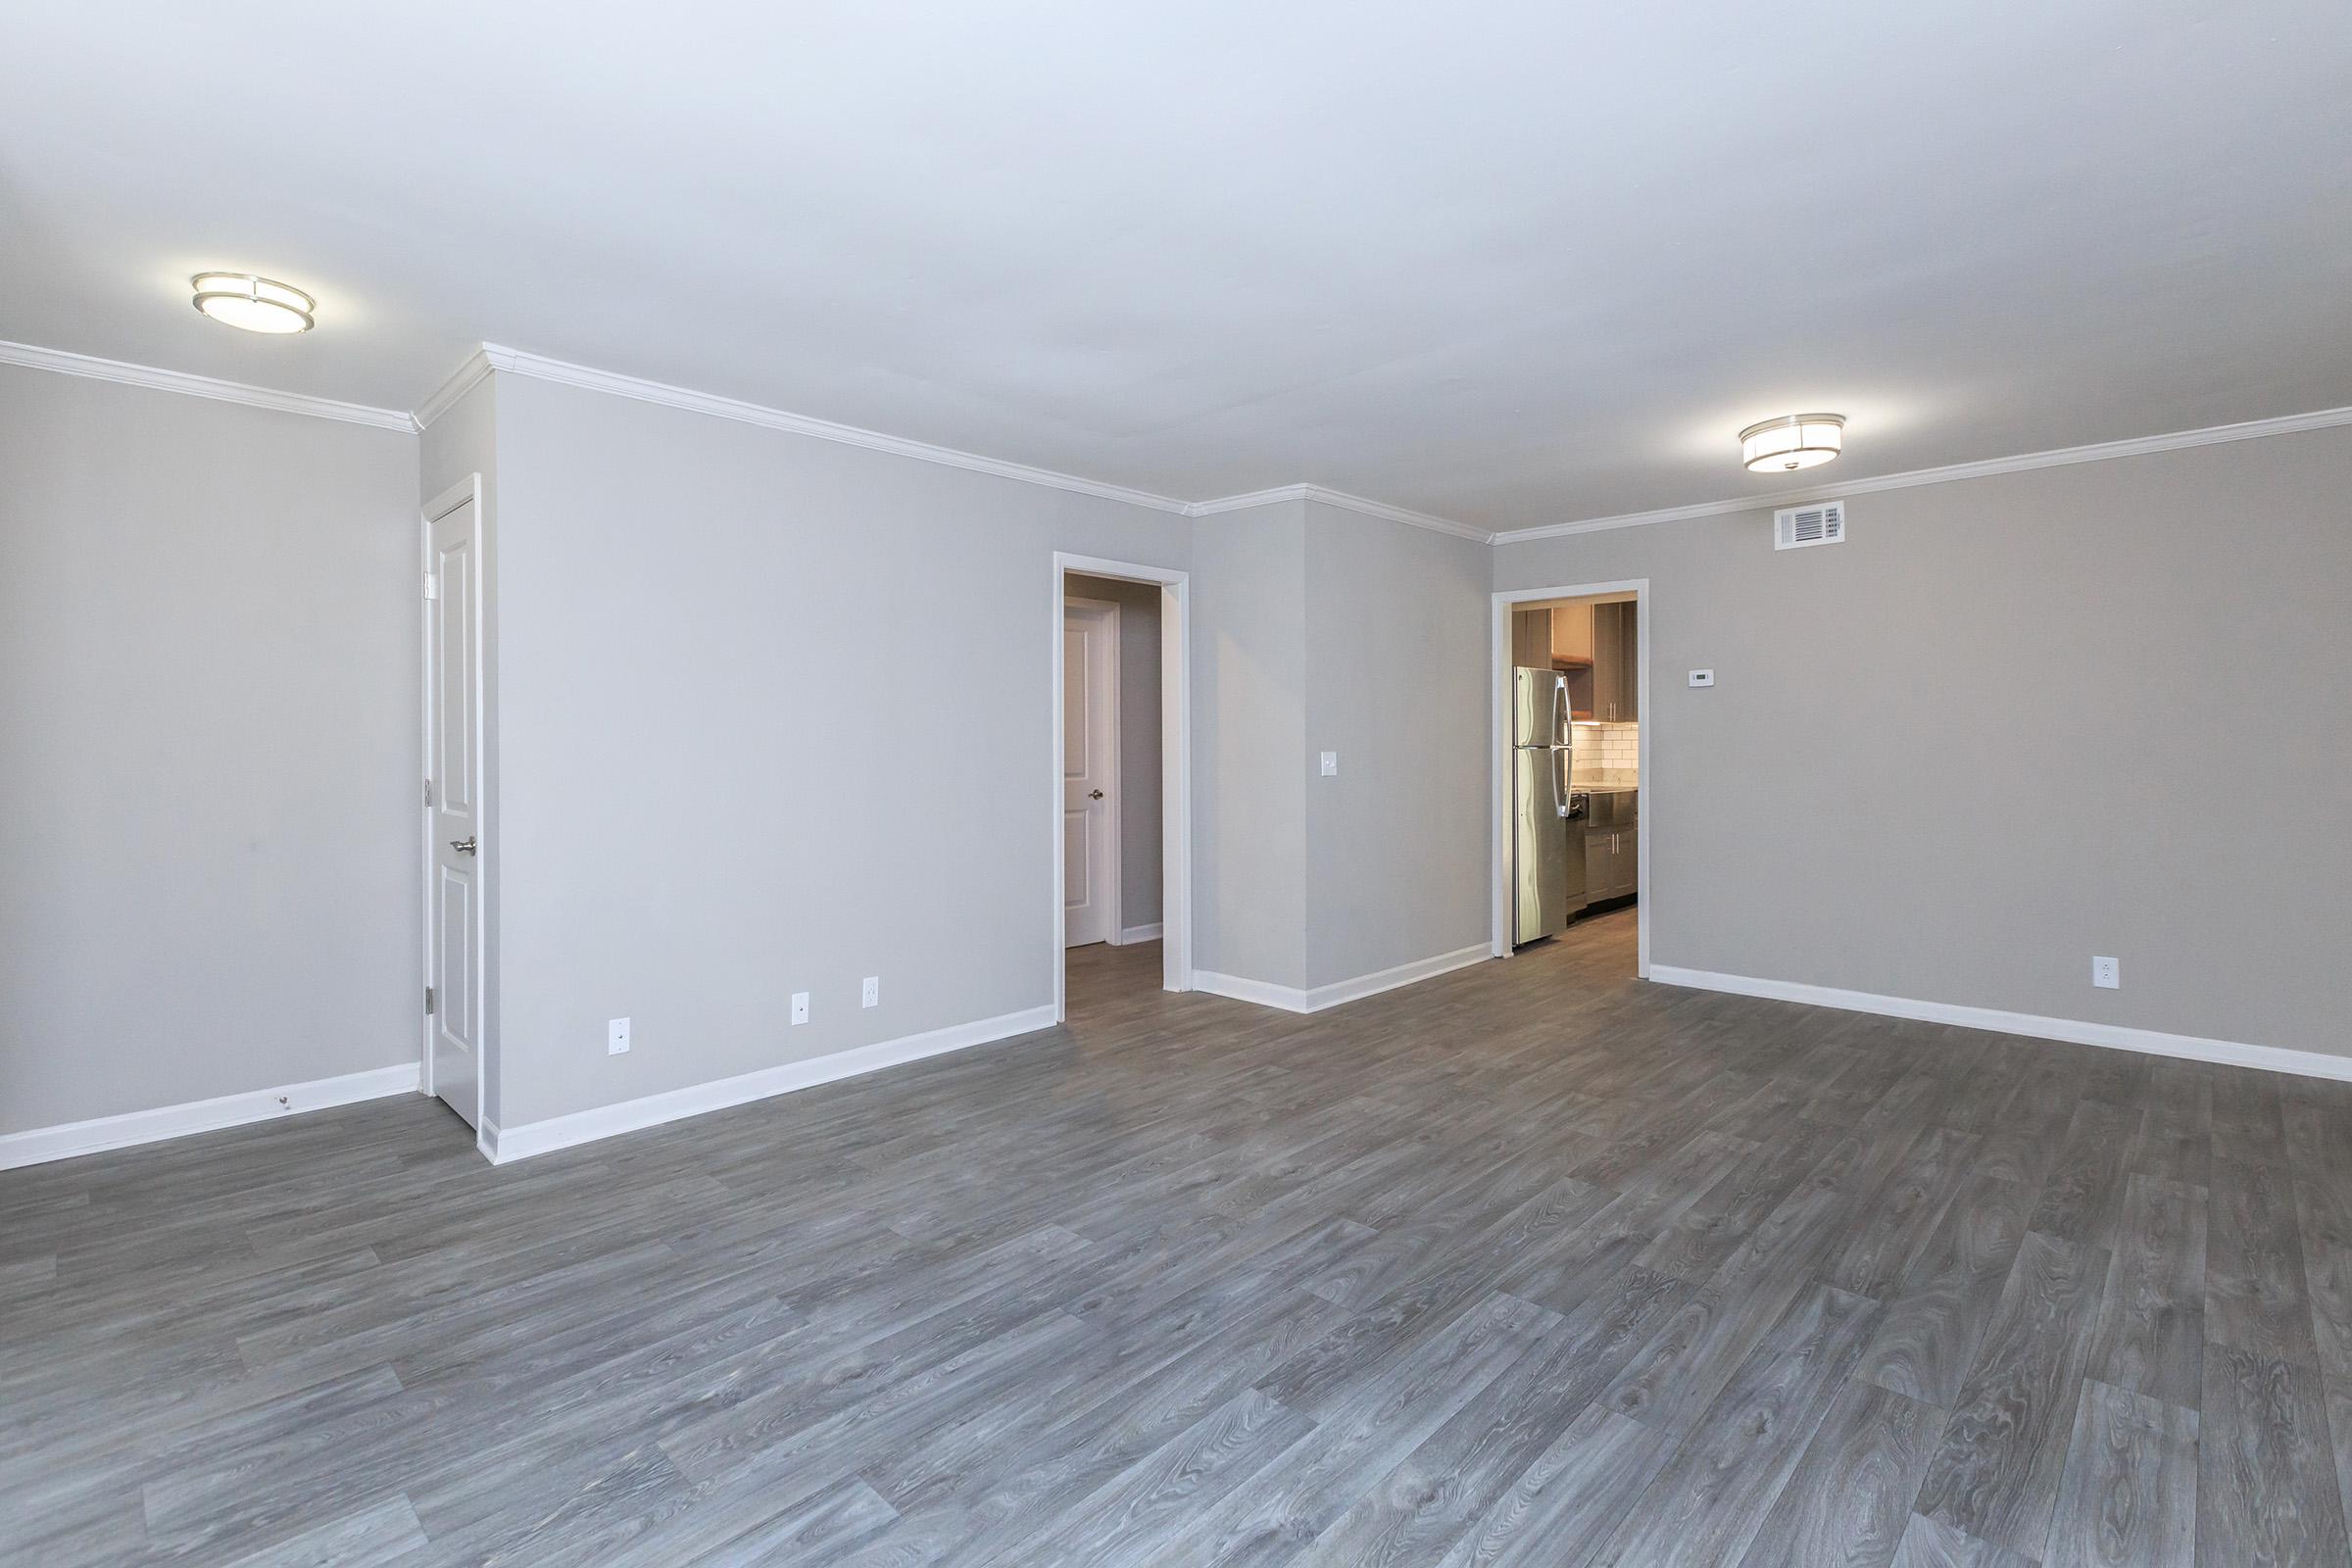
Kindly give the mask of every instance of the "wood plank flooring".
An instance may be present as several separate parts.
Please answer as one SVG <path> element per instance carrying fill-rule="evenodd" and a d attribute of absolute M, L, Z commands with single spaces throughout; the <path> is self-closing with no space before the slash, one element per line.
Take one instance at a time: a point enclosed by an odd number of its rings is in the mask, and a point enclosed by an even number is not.
<path fill-rule="evenodd" d="M 0 1175 L 0 1562 L 290 1564 L 1313 1564 L 1574 1568 L 2344 1564 L 2352 1461 L 2352 1088 L 1636 983 L 1630 909 L 1581 925 L 1547 947 L 1306 1019 L 1156 989 L 1156 946 L 1073 954 L 1066 1028 L 494 1170 L 435 1103 L 388 1102 Z"/>

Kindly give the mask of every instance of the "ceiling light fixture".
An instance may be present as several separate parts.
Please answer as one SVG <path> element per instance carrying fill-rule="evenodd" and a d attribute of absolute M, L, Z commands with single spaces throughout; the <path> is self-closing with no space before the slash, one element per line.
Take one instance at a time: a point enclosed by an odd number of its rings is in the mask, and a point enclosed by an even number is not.
<path fill-rule="evenodd" d="M 1741 463 L 1750 472 L 1774 472 L 1799 469 L 1827 463 L 1840 455 L 1845 417 L 1838 414 L 1811 413 L 1775 417 L 1750 425 L 1740 433 Z"/>
<path fill-rule="evenodd" d="M 308 294 L 284 284 L 251 274 L 205 271 L 192 277 L 195 309 L 212 318 L 245 330 L 272 334 L 292 334 L 312 329 L 316 301 Z"/>

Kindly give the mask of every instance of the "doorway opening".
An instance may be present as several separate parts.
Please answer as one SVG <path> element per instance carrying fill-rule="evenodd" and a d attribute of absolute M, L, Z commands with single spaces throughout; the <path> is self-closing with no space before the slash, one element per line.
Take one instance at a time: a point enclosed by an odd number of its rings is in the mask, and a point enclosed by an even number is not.
<path fill-rule="evenodd" d="M 1504 957 L 1540 945 L 1625 949 L 1638 975 L 1648 976 L 1651 833 L 1649 736 L 1642 715 L 1648 705 L 1649 594 L 1646 579 L 1500 592 L 1494 596 L 1495 867 L 1492 952 Z"/>
<path fill-rule="evenodd" d="M 1054 961 L 1056 1017 L 1067 1017 L 1070 977 L 1077 972 L 1089 997 L 1107 988 L 1151 986 L 1169 991 L 1190 991 L 1189 580 L 1183 571 L 1056 553 L 1054 559 L 1053 757 L 1054 760 Z"/>

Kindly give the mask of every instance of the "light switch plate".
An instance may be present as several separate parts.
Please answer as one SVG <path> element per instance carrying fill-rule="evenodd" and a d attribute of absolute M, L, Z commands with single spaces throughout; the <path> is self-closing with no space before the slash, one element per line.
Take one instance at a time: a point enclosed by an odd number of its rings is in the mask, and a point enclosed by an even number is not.
<path fill-rule="evenodd" d="M 1689 686 L 1694 688 L 1710 687 L 1715 684 L 1715 672 L 1711 669 L 1695 669 L 1689 671 L 1688 680 Z"/>

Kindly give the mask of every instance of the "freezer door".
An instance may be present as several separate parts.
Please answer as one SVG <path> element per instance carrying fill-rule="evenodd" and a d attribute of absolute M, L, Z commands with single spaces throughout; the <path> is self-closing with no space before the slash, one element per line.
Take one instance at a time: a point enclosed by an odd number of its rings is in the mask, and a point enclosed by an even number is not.
<path fill-rule="evenodd" d="M 1557 754 L 1549 748 L 1516 748 L 1514 753 L 1513 872 L 1514 884 L 1514 944 L 1524 944 L 1564 929 L 1572 911 L 1568 855 L 1571 825 L 1563 817 L 1562 774 Z"/>
<path fill-rule="evenodd" d="M 1566 677 L 1554 671 L 1526 667 L 1514 668 L 1514 699 L 1511 742 L 1515 746 L 1546 746 L 1566 743 L 1570 736 Z"/>

